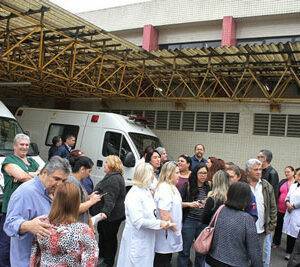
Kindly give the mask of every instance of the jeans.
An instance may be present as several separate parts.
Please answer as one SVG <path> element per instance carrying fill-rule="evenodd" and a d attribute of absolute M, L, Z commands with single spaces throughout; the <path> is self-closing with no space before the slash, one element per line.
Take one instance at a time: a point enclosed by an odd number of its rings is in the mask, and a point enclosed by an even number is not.
<path fill-rule="evenodd" d="M 0 267 L 10 267 L 10 237 L 6 235 L 6 234 L 3 229 L 5 220 L 6 218 L 6 214 L 3 214 L 0 219 Z"/>
<path fill-rule="evenodd" d="M 269 233 L 265 235 L 263 245 L 263 267 L 269 267 L 270 265 L 271 255 L 272 239 L 272 235 L 273 234 Z"/>
<path fill-rule="evenodd" d="M 178 255 L 177 261 L 178 267 L 187 267 L 188 265 L 189 260 L 190 256 L 190 250 L 194 240 L 197 238 L 200 233 L 205 227 L 206 226 L 199 221 L 194 219 L 188 218 L 186 218 L 184 222 L 182 227 L 183 249 Z M 197 267 L 204 267 L 205 261 L 205 256 L 199 253 L 195 253 L 195 262 L 194 266 Z"/>

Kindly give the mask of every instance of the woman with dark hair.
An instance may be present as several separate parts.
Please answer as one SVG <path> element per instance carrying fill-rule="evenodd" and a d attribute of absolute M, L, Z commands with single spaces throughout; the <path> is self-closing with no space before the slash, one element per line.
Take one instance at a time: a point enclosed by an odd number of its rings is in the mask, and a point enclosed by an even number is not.
<path fill-rule="evenodd" d="M 238 166 L 233 164 L 234 165 L 230 165 L 226 170 L 226 171 L 229 176 L 229 183 L 232 184 L 236 182 L 243 182 L 248 184 L 248 182 L 245 176 L 243 178 L 242 173 L 243 170 Z M 249 204 L 246 208 L 245 211 L 249 213 L 254 219 L 256 222 L 258 218 L 257 206 L 256 203 L 255 195 L 254 195 L 251 190 L 251 200 Z"/>
<path fill-rule="evenodd" d="M 91 209 L 92 215 L 98 216 L 100 220 L 97 226 L 99 237 L 99 256 L 101 260 L 100 266 L 105 266 L 112 267 L 114 264 L 116 254 L 118 246 L 117 234 L 121 223 L 125 218 L 125 209 L 124 202 L 126 193 L 125 182 L 123 175 L 123 165 L 121 159 L 117 156 L 111 155 L 106 158 L 104 165 L 104 171 L 106 174 L 102 180 L 95 186 L 95 190 L 102 194 L 103 194 L 103 201 L 99 202 Z"/>
<path fill-rule="evenodd" d="M 183 246 L 183 250 L 179 252 L 178 259 L 178 267 L 184 267 L 188 266 L 190 255 L 190 250 L 193 243 L 194 239 L 196 239 L 205 226 L 203 225 L 202 220 L 204 204 L 208 193 L 210 191 L 210 187 L 206 180 L 208 171 L 208 169 L 205 163 L 201 163 L 194 168 L 190 177 L 184 187 L 182 191 L 183 223 L 182 230 Z M 204 255 L 197 253 L 195 255 L 195 267 L 201 267 L 204 262 Z"/>
<path fill-rule="evenodd" d="M 47 230 L 50 232 L 50 236 L 46 235 L 38 235 L 36 240 L 33 244 L 30 261 L 30 267 L 41 266 L 83 266 L 85 267 L 96 266 L 98 257 L 98 249 L 93 230 L 85 224 L 78 222 L 80 199 L 80 192 L 77 186 L 71 183 L 67 182 L 59 185 L 55 191 L 54 198 L 49 216 L 39 219 L 51 225 L 51 227 Z"/>
<path fill-rule="evenodd" d="M 181 193 L 191 174 L 192 160 L 190 156 L 186 155 L 183 154 L 179 156 L 178 161 L 178 165 L 180 173 L 179 180 L 176 186 L 177 186 L 178 189 L 180 193 Z"/>
<path fill-rule="evenodd" d="M 285 173 L 286 179 L 282 179 L 279 183 L 278 197 L 277 208 L 278 209 L 277 214 L 277 222 L 273 239 L 273 247 L 277 247 L 280 246 L 281 242 L 283 223 L 284 217 L 286 210 L 286 205 L 285 200 L 291 186 L 294 182 L 295 171 L 293 167 L 288 165 L 285 169 Z"/>
<path fill-rule="evenodd" d="M 50 158 L 56 155 L 58 155 L 57 153 L 58 149 L 62 144 L 62 140 L 60 136 L 54 136 L 52 140 L 52 144 L 48 152 L 48 160 L 50 160 Z"/>
<path fill-rule="evenodd" d="M 154 178 L 150 187 L 152 191 L 153 190 L 154 191 L 158 183 L 158 179 L 160 172 L 160 155 L 158 151 L 154 150 L 151 150 L 146 154 L 145 159 L 145 163 L 150 163 L 150 164 L 153 168 L 155 176 L 155 180 Z"/>
<path fill-rule="evenodd" d="M 72 169 L 72 173 L 68 179 L 71 183 L 73 183 L 79 188 L 80 192 L 80 197 L 81 203 L 79 209 L 79 215 L 80 213 L 79 220 L 82 222 L 89 224 L 92 229 L 93 225 L 90 219 L 89 208 L 101 200 L 101 196 L 96 192 L 94 192 L 90 195 L 88 195 L 84 187 L 82 186 L 81 181 L 90 175 L 93 165 L 93 161 L 89 158 L 85 156 L 81 156 L 79 157 L 70 157 L 69 161 Z"/>
<path fill-rule="evenodd" d="M 88 176 L 80 181 L 80 182 L 85 189 L 88 195 L 92 194 L 94 187 L 93 181 L 91 180 L 90 175 Z M 85 155 L 81 150 L 77 149 L 76 150 L 72 150 L 69 155 L 71 157 L 76 158 L 81 156 L 85 156 Z"/>
<path fill-rule="evenodd" d="M 241 266 L 263 267 L 262 256 L 262 250 L 258 235 L 257 235 L 255 223 L 251 216 L 244 211 L 251 199 L 251 190 L 249 185 L 245 183 L 236 182 L 229 187 L 226 200 L 225 205 L 220 212 L 215 224 L 212 245 L 208 255 L 206 257 L 206 262 L 211 266 L 218 267 Z"/>
<path fill-rule="evenodd" d="M 208 175 L 207 177 L 208 181 L 212 181 L 212 179 L 215 173 L 219 170 L 225 170 L 225 164 L 224 160 L 216 158 L 217 157 L 209 157 L 207 161 L 207 166 L 209 170 Z"/>

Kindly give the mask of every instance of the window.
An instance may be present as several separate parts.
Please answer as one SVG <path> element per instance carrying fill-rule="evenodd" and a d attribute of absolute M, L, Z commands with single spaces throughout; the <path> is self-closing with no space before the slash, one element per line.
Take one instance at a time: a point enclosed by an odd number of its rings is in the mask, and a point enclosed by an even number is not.
<path fill-rule="evenodd" d="M 106 157 L 110 155 L 114 155 L 119 156 L 122 161 L 124 161 L 125 157 L 128 153 L 128 152 L 132 152 L 130 147 L 126 139 L 121 133 L 113 132 L 109 131 L 105 133 L 105 135 L 103 143 L 102 155 Z"/>
<path fill-rule="evenodd" d="M 270 136 L 285 136 L 285 131 L 286 119 L 286 115 L 278 114 L 272 114 L 271 117 L 270 132 Z"/>
<path fill-rule="evenodd" d="M 148 127 L 153 128 L 154 128 L 155 122 L 155 111 L 152 111 L 148 110 L 150 111 L 145 111 L 145 117 L 148 122 Z"/>
<path fill-rule="evenodd" d="M 154 148 L 156 148 L 162 146 L 161 142 L 160 141 L 157 137 L 143 134 L 135 133 L 130 132 L 129 135 L 130 136 L 140 155 L 141 156 L 143 156 L 144 151 L 146 147 L 150 145 Z"/>
<path fill-rule="evenodd" d="M 169 130 L 180 130 L 181 113 L 180 111 L 170 111 L 169 116 Z"/>
<path fill-rule="evenodd" d="M 225 124 L 225 133 L 234 134 L 238 134 L 239 124 L 239 113 L 226 113 Z"/>
<path fill-rule="evenodd" d="M 210 128 L 210 132 L 215 133 L 223 133 L 223 129 L 224 113 L 218 112 L 213 112 L 211 113 Z"/>
<path fill-rule="evenodd" d="M 197 112 L 196 115 L 196 125 L 195 130 L 199 132 L 208 132 L 209 114 L 208 112 Z"/>
<path fill-rule="evenodd" d="M 131 110 L 122 110 L 121 109 L 120 114 L 126 116 L 131 115 Z"/>
<path fill-rule="evenodd" d="M 274 114 L 254 114 L 254 126 L 253 133 L 254 135 L 275 136 L 298 137 L 300 137 L 300 115 Z"/>
<path fill-rule="evenodd" d="M 207 112 L 178 111 L 157 111 L 146 110 L 144 113 L 147 120 L 150 121 L 150 127 L 160 130 L 172 130 L 178 131 L 180 130 L 185 131 L 206 132 L 220 133 L 233 134 L 238 134 L 239 130 L 239 113 Z"/>
<path fill-rule="evenodd" d="M 111 110 L 110 112 L 112 113 L 119 114 L 120 114 L 120 110 Z"/>
<path fill-rule="evenodd" d="M 183 112 L 182 123 L 182 130 L 188 131 L 192 131 L 194 130 L 194 126 L 195 112 Z"/>
<path fill-rule="evenodd" d="M 0 150 L 2 155 L 5 151 L 9 152 L 13 151 L 13 143 L 15 135 L 19 133 L 22 133 L 22 130 L 16 120 L 8 118 L 0 117 Z"/>
<path fill-rule="evenodd" d="M 157 111 L 156 124 L 156 129 L 162 130 L 166 130 L 167 128 L 168 112 L 169 111 Z"/>
<path fill-rule="evenodd" d="M 50 146 L 52 145 L 52 140 L 54 136 L 61 136 L 63 140 L 64 140 L 67 135 L 71 134 L 75 136 L 76 140 L 77 140 L 77 136 L 79 131 L 79 126 L 75 125 L 60 124 L 56 124 L 52 123 L 53 124 L 50 124 L 47 135 L 45 145 Z"/>
<path fill-rule="evenodd" d="M 300 115 L 288 115 L 287 135 L 289 137 L 300 137 Z"/>
<path fill-rule="evenodd" d="M 268 134 L 269 118 L 269 114 L 261 114 L 257 113 L 255 114 L 254 115 L 254 125 L 253 134 L 256 135 L 263 135 L 267 136 Z"/>
<path fill-rule="evenodd" d="M 133 110 L 132 113 L 134 115 L 143 116 L 143 111 L 139 110 Z"/>

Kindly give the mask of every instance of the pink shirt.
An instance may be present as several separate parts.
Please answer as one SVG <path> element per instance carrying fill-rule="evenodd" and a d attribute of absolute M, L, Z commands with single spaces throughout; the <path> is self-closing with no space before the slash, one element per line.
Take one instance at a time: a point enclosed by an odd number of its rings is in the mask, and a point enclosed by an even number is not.
<path fill-rule="evenodd" d="M 288 181 L 287 181 L 283 183 L 279 189 L 279 193 L 280 193 L 278 200 L 278 211 L 281 213 L 285 213 L 286 211 L 286 207 L 285 200 L 289 190 Z"/>

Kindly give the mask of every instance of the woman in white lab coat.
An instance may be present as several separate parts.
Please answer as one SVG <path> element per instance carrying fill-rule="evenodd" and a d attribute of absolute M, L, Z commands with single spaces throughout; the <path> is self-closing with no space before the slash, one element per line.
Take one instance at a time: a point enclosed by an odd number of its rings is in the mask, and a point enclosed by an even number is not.
<path fill-rule="evenodd" d="M 125 208 L 126 222 L 121 241 L 119 254 L 118 257 L 117 267 L 153 267 L 155 239 L 155 230 L 166 229 L 170 227 L 174 227 L 174 224 L 156 218 L 157 213 L 156 208 L 152 194 L 149 188 L 154 177 L 153 167 L 148 163 L 140 163 L 135 170 L 132 187 L 125 198 Z"/>
<path fill-rule="evenodd" d="M 176 227 L 172 228 L 168 230 L 162 230 L 156 231 L 155 254 L 154 267 L 164 267 L 171 266 L 172 253 L 182 251 L 182 236 L 181 232 L 182 218 L 182 201 L 181 196 L 176 186 L 177 182 L 178 183 L 180 172 L 175 162 L 168 162 L 163 165 L 160 173 L 158 185 L 155 192 L 154 199 L 157 206 L 159 217 L 160 218 L 167 221 L 170 221 L 176 224 Z"/>
<path fill-rule="evenodd" d="M 291 185 L 288 193 L 286 199 L 286 203 L 287 209 L 284 218 L 283 229 L 283 233 L 287 234 L 287 243 L 286 252 L 287 254 L 285 258 L 288 260 L 293 250 L 295 243 L 295 241 L 298 235 L 300 228 L 300 168 L 295 169 L 295 183 Z"/>

